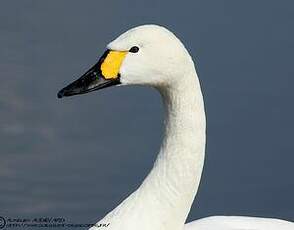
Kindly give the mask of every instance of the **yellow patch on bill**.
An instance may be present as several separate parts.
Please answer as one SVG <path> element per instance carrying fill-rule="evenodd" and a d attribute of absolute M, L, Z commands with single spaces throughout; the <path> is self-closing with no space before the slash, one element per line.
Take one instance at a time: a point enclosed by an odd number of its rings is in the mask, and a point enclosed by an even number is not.
<path fill-rule="evenodd" d="M 105 79 L 114 79 L 118 77 L 119 70 L 124 59 L 127 53 L 127 51 L 109 51 L 108 55 L 106 57 L 101 65 L 101 67 L 102 75 L 103 75 Z"/>

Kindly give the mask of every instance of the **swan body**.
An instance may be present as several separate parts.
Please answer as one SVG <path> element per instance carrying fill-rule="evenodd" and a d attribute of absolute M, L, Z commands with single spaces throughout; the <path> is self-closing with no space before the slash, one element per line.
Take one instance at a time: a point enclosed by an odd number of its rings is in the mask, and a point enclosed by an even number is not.
<path fill-rule="evenodd" d="M 185 225 L 184 230 L 293 230 L 294 228 L 293 223 L 284 220 L 268 218 L 251 217 L 233 216 L 211 216 L 191 222 Z"/>
<path fill-rule="evenodd" d="M 286 221 L 259 218 L 239 217 L 209 217 L 184 225 L 199 185 L 204 161 L 206 134 L 206 123 L 203 99 L 200 85 L 192 58 L 178 38 L 171 32 L 161 26 L 151 25 L 145 25 L 131 29 L 107 45 L 108 50 L 96 64 L 79 79 L 60 91 L 57 97 L 69 96 L 84 93 L 112 85 L 147 85 L 155 88 L 160 92 L 165 110 L 165 127 L 163 139 L 157 158 L 152 169 L 139 188 L 128 197 L 118 206 L 90 229 L 92 230 L 104 229 L 109 230 L 223 230 L 256 230 L 267 229 L 294 230 L 294 224 Z M 289 228 L 283 226 L 288 224 Z"/>

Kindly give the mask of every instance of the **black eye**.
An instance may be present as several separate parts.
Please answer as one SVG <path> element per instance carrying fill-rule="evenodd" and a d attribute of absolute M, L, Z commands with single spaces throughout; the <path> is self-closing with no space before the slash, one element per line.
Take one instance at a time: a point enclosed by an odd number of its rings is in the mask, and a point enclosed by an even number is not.
<path fill-rule="evenodd" d="M 135 46 L 134 46 L 128 51 L 132 53 L 137 53 L 139 51 L 139 47 Z"/>

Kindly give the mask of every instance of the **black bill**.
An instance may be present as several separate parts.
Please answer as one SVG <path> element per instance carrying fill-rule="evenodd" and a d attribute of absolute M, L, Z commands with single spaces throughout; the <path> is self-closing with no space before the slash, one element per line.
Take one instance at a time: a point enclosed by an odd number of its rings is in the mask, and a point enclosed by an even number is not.
<path fill-rule="evenodd" d="M 120 80 L 119 75 L 117 78 L 111 79 L 105 79 L 101 72 L 101 65 L 108 54 L 110 50 L 107 50 L 102 56 L 99 60 L 94 66 L 78 79 L 62 89 L 58 92 L 57 97 L 59 98 L 76 95 L 80 94 L 84 94 L 93 91 L 108 87 L 114 85 L 120 84 Z"/>

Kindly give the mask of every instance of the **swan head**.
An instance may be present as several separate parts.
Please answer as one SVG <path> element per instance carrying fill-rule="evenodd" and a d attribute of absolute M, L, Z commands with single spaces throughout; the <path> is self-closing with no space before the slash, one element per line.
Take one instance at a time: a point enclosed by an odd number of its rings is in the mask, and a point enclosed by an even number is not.
<path fill-rule="evenodd" d="M 85 93 L 114 85 L 146 85 L 158 88 L 171 86 L 177 84 L 182 81 L 186 71 L 191 70 L 186 66 L 191 67 L 192 60 L 183 45 L 175 35 L 164 27 L 155 25 L 143 25 L 129 30 L 118 37 L 107 45 L 105 53 L 100 57 L 99 61 L 82 76 L 80 78 L 59 91 L 58 97 L 70 96 Z"/>

